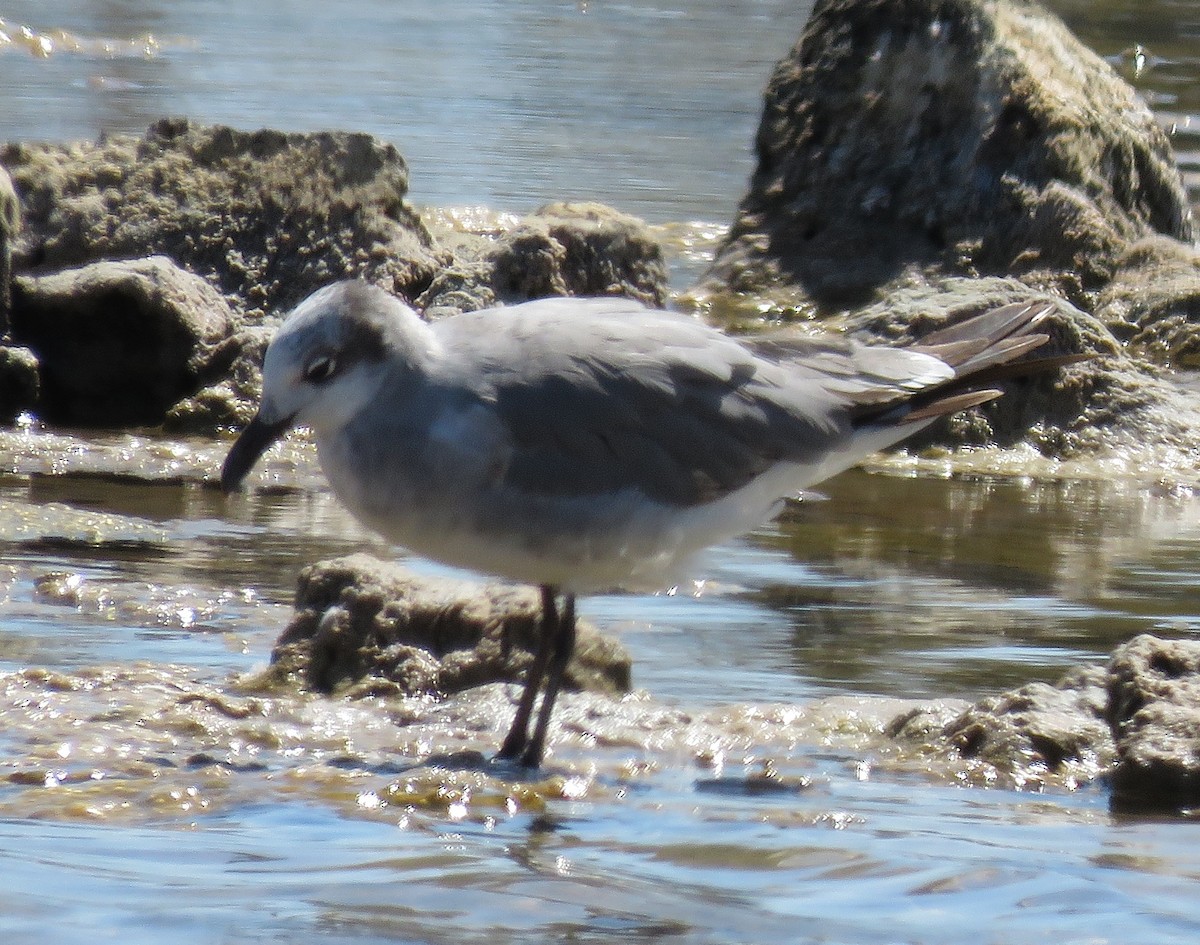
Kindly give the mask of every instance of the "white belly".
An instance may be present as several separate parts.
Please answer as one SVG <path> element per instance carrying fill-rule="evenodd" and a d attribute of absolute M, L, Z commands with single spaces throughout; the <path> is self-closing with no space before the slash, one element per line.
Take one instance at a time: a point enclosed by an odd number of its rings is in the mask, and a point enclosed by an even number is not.
<path fill-rule="evenodd" d="M 578 593 L 614 588 L 661 589 L 684 577 L 688 559 L 705 547 L 752 529 L 769 518 L 798 469 L 777 467 L 746 487 L 714 503 L 690 508 L 674 508 L 630 490 L 603 496 L 539 496 L 504 488 L 479 477 L 456 475 L 425 483 L 391 471 L 385 480 L 362 476 L 335 444 L 320 444 L 320 461 L 333 490 L 346 507 L 369 529 L 425 558 L 525 583 L 550 585 Z"/>

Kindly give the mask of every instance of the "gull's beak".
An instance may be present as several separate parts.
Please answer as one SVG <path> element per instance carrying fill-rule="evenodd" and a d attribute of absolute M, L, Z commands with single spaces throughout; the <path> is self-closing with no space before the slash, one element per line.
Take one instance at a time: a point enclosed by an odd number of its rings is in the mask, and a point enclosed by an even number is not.
<path fill-rule="evenodd" d="M 261 455 L 292 426 L 291 417 L 275 423 L 265 422 L 259 414 L 243 430 L 231 448 L 222 467 L 221 480 L 221 489 L 227 494 L 237 490 L 247 474 Z"/>

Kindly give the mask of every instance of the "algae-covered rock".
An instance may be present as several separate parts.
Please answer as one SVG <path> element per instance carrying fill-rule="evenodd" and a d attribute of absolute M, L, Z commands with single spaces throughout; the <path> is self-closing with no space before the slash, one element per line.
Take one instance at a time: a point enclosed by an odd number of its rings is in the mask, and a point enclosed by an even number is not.
<path fill-rule="evenodd" d="M 380 691 L 447 694 L 491 682 L 517 682 L 532 659 L 540 618 L 540 596 L 531 589 L 420 577 L 399 566 L 358 554 L 306 567 L 298 581 L 295 616 L 274 647 L 270 675 L 277 680 L 298 679 L 305 687 L 324 692 L 351 690 L 360 694 Z M 580 621 L 577 648 L 566 674 L 565 686 L 614 694 L 629 690 L 631 660 L 619 644 Z"/>
<path fill-rule="evenodd" d="M 396 149 L 365 134 L 346 132 L 301 134 L 267 130 L 250 132 L 163 118 L 141 136 L 113 136 L 94 143 L 7 145 L 0 154 L 12 177 L 26 225 L 13 245 L 13 263 L 22 280 L 14 338 L 44 360 L 45 382 L 39 411 L 47 421 L 112 426 L 161 423 L 173 432 L 201 433 L 244 424 L 254 412 L 265 336 L 257 329 L 276 327 L 281 316 L 313 291 L 337 280 L 359 276 L 429 310 L 428 317 L 542 296 L 623 294 L 657 305 L 666 299 L 666 272 L 660 248 L 641 221 L 598 204 L 554 204 L 488 235 L 462 234 L 440 247 L 406 201 L 409 170 Z M 149 367 L 132 369 L 124 355 L 113 358 L 106 346 L 121 343 L 121 328 L 111 335 L 101 326 L 120 323 L 119 311 L 129 308 L 135 321 L 145 305 L 126 306 L 119 294 L 99 297 L 93 282 L 59 274 L 77 269 L 92 276 L 91 264 L 160 255 L 212 285 L 213 312 L 232 316 L 224 338 L 204 340 L 210 353 L 200 372 L 192 359 L 180 373 L 175 350 L 152 351 L 152 343 L 171 343 L 151 333 L 129 345 Z M 28 399 L 15 393 L 2 404 L 11 419 Z M 90 350 L 88 366 L 76 373 L 71 359 Z M 160 384 L 155 365 L 177 376 Z M 0 253 L 12 230 L 0 224 Z M 129 390 L 147 385 L 151 392 L 132 398 Z M 101 396 L 90 397 L 100 378 Z M 53 290 L 49 305 L 40 297 Z"/>
<path fill-rule="evenodd" d="M 164 254 L 233 297 L 235 309 L 256 316 L 289 308 L 316 289 L 338 279 L 361 276 L 411 300 L 424 290 L 445 258 L 438 255 L 421 221 L 406 203 L 409 169 L 395 148 L 366 134 L 347 132 L 289 133 L 274 130 L 242 131 L 223 126 L 203 126 L 184 119 L 162 119 L 141 136 L 111 136 L 91 144 L 9 144 L 0 154 L 21 199 L 24 227 L 12 253 L 15 270 L 44 272 L 104 260 Z"/>
<path fill-rule="evenodd" d="M 550 296 L 623 295 L 657 307 L 664 305 L 667 289 L 667 274 L 661 248 L 643 221 L 598 203 L 556 203 L 544 207 L 496 233 L 470 239 L 459 233 L 453 263 L 440 272 L 419 302 L 427 317 L 435 318 L 461 311 L 476 310 L 500 303 L 512 303 Z"/>
<path fill-rule="evenodd" d="M 13 336 L 36 354 L 42 388 L 37 408 L 43 418 L 52 422 L 87 425 L 157 424 L 180 398 L 195 391 L 207 375 L 223 370 L 218 346 L 228 335 L 234 317 L 222 296 L 201 278 L 183 270 L 163 256 L 120 262 L 102 262 L 43 276 L 20 276 L 14 281 Z"/>
<path fill-rule="evenodd" d="M 1192 640 L 1164 640 L 1145 633 L 1115 650 L 1108 664 L 1108 717 L 1116 742 L 1118 762 L 1112 776 L 1116 804 L 1124 808 L 1153 807 L 1185 807 L 1200 804 L 1200 642 Z"/>
<path fill-rule="evenodd" d="M 1111 280 L 1120 256 L 1131 243 L 1155 233 L 1190 241 L 1192 227 L 1186 195 L 1167 137 L 1148 107 L 1105 61 L 1081 44 L 1051 12 L 1025 0 L 825 0 L 819 3 L 797 45 L 778 65 L 769 82 L 757 140 L 758 164 L 727 241 L 718 253 L 708 278 L 742 292 L 792 284 L 821 306 L 863 300 L 913 266 L 960 274 L 1034 274 L 1060 282 L 1065 293 L 1099 287 Z"/>
<path fill-rule="evenodd" d="M 1024 300 L 1057 303 L 1045 326 L 1052 339 L 1036 356 L 1083 352 L 1093 360 L 1027 380 L 1005 382 L 1006 397 L 940 422 L 909 443 L 909 448 L 1029 443 L 1051 458 L 1152 451 L 1174 465 L 1200 440 L 1200 400 L 1165 377 L 1159 366 L 1199 363 L 1200 284 L 1191 213 L 1167 136 L 1136 92 L 1102 59 L 1082 45 L 1052 13 L 1026 0 L 822 0 L 793 50 L 779 63 L 768 86 L 757 142 L 759 163 L 730 233 L 692 297 L 703 306 L 735 308 L 742 294 L 784 315 L 837 317 L 838 327 L 897 342 L 915 340 L 928 331 L 996 304 Z"/>

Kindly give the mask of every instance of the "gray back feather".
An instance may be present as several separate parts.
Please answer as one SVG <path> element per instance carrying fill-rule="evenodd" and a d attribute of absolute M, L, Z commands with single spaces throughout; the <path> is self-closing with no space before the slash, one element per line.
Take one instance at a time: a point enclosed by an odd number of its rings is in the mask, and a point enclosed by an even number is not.
<path fill-rule="evenodd" d="M 505 476 L 506 485 L 545 494 L 601 493 L 635 488 L 652 497 L 675 505 L 690 505 L 716 498 L 744 485 L 779 459 L 815 460 L 824 455 L 847 426 L 846 401 L 813 377 L 785 370 L 703 323 L 620 299 L 572 300 L 567 304 L 551 299 L 511 307 L 502 323 L 473 312 L 435 323 L 438 339 L 474 366 L 472 384 L 510 430 L 514 448 Z"/>

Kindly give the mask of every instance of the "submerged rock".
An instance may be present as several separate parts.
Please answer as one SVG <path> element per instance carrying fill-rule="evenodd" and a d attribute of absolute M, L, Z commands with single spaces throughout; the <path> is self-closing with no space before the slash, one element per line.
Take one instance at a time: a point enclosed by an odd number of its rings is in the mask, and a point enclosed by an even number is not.
<path fill-rule="evenodd" d="M 958 700 L 943 700 L 906 709 L 884 726 L 884 733 L 903 747 L 902 758 L 924 757 L 935 780 L 948 776 L 957 782 L 1018 788 L 1058 786 L 1070 788 L 1096 780 L 1111 769 L 1116 754 L 1106 718 L 1105 670 L 1101 667 L 1082 667 L 1067 673 L 1057 684 L 1033 683 L 968 704 Z"/>
<path fill-rule="evenodd" d="M 1200 803 L 1200 642 L 1191 640 L 1166 641 L 1144 633 L 1115 650 L 1108 666 L 1108 717 L 1115 738 L 1118 761 L 1112 776 L 1115 803 L 1123 808 L 1193 806 Z"/>
<path fill-rule="evenodd" d="M 42 417 L 56 423 L 84 425 L 157 424 L 182 396 L 194 392 L 207 375 L 223 369 L 218 344 L 228 336 L 233 316 L 221 295 L 202 279 L 183 270 L 162 256 L 123 262 L 103 262 L 39 277 L 23 276 L 14 280 L 13 335 L 37 355 L 41 387 L 37 408 Z"/>
<path fill-rule="evenodd" d="M 436 252 L 422 223 L 406 202 L 409 169 L 395 148 L 366 134 L 349 132 L 295 133 L 267 130 L 249 132 L 174 118 L 157 121 L 143 136 L 111 136 L 92 144 L 9 144 L 0 154 L 21 199 L 25 226 L 13 249 L 14 271 L 49 271 L 104 260 L 164 254 L 231 296 L 238 311 L 257 315 L 289 308 L 317 288 L 337 279 L 359 275 L 409 299 L 417 297 L 446 259 Z"/>
<path fill-rule="evenodd" d="M 540 596 L 531 589 L 419 577 L 399 566 L 358 554 L 312 565 L 300 574 L 296 598 L 296 614 L 274 647 L 269 675 L 279 681 L 298 679 L 308 688 L 322 692 L 447 694 L 491 682 L 518 682 L 532 658 L 540 619 Z M 576 652 L 567 669 L 565 683 L 568 688 L 616 694 L 629 690 L 631 662 L 621 645 L 580 621 Z"/>

